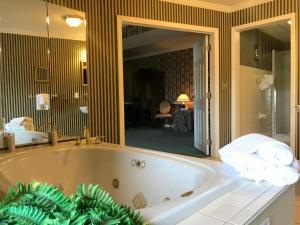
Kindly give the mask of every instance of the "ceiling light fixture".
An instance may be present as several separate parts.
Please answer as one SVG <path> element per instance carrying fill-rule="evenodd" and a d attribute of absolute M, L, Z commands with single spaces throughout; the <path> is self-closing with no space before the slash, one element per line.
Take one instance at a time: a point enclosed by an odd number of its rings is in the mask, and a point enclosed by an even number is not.
<path fill-rule="evenodd" d="M 71 27 L 77 28 L 76 27 L 80 26 L 83 21 L 83 18 L 79 16 L 65 16 L 65 20 L 67 24 Z"/>

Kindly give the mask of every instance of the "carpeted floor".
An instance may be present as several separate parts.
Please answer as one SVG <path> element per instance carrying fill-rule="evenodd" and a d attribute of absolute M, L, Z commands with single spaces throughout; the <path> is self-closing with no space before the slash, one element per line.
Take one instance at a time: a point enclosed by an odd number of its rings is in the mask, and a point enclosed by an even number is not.
<path fill-rule="evenodd" d="M 126 139 L 125 141 L 127 146 L 141 147 L 142 148 L 167 152 L 184 155 L 201 158 L 206 156 L 204 154 L 194 147 L 193 133 L 187 132 L 183 132 L 173 131 L 172 129 L 168 128 L 152 129 L 154 128 L 137 127 L 139 128 L 130 128 L 126 129 L 125 134 Z"/>

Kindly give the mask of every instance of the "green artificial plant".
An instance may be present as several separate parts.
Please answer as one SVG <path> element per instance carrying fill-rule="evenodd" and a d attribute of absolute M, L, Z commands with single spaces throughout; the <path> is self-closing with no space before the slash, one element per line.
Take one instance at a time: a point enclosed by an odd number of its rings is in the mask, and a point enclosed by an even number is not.
<path fill-rule="evenodd" d="M 110 195 L 97 185 L 88 185 L 87 187 L 83 184 L 78 185 L 76 193 L 77 194 L 66 197 L 63 192 L 54 186 L 45 184 L 39 184 L 35 186 L 35 181 L 28 185 L 21 183 L 17 183 L 16 187 L 11 187 L 8 193 L 0 204 L 0 225 L 90 225 L 142 225 L 143 223 L 141 214 L 134 211 L 129 207 L 124 206 L 114 202 Z"/>

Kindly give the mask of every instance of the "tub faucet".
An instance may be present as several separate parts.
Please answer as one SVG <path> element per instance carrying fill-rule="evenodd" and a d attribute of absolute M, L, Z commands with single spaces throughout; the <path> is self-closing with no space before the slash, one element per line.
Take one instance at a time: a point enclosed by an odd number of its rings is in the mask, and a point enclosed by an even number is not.
<path fill-rule="evenodd" d="M 57 132 L 58 137 L 62 137 L 64 135 L 59 131 L 61 130 L 58 130 L 57 126 L 52 122 L 46 122 L 42 124 L 37 128 L 37 131 L 41 131 L 41 129 L 47 126 L 48 127 L 49 125 L 50 131 L 54 130 L 58 131 Z"/>
<path fill-rule="evenodd" d="M 95 144 L 102 144 L 105 138 L 105 136 L 97 136 L 95 139 Z"/>

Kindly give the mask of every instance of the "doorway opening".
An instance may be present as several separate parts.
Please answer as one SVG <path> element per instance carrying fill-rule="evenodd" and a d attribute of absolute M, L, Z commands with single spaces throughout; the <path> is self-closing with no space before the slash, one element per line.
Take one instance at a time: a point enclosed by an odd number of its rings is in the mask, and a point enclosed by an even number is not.
<path fill-rule="evenodd" d="M 127 17 L 118 16 L 118 53 L 119 71 L 120 119 L 121 123 L 120 136 L 121 144 L 174 153 L 199 157 L 206 155 L 216 156 L 216 150 L 219 144 L 219 137 L 215 134 L 219 124 L 218 117 L 218 58 L 215 54 L 218 50 L 217 39 L 218 34 L 217 29 L 198 27 L 172 23 Z M 209 41 L 212 47 L 210 52 Z M 187 68 L 181 68 L 184 64 Z"/>
<path fill-rule="evenodd" d="M 232 28 L 232 72 L 233 76 L 232 83 L 232 135 L 233 139 L 249 133 L 260 133 L 266 135 L 283 142 L 295 149 L 296 131 L 296 112 L 295 110 L 296 100 L 295 53 L 295 19 L 294 14 L 290 14 L 284 16 L 241 26 Z"/>

